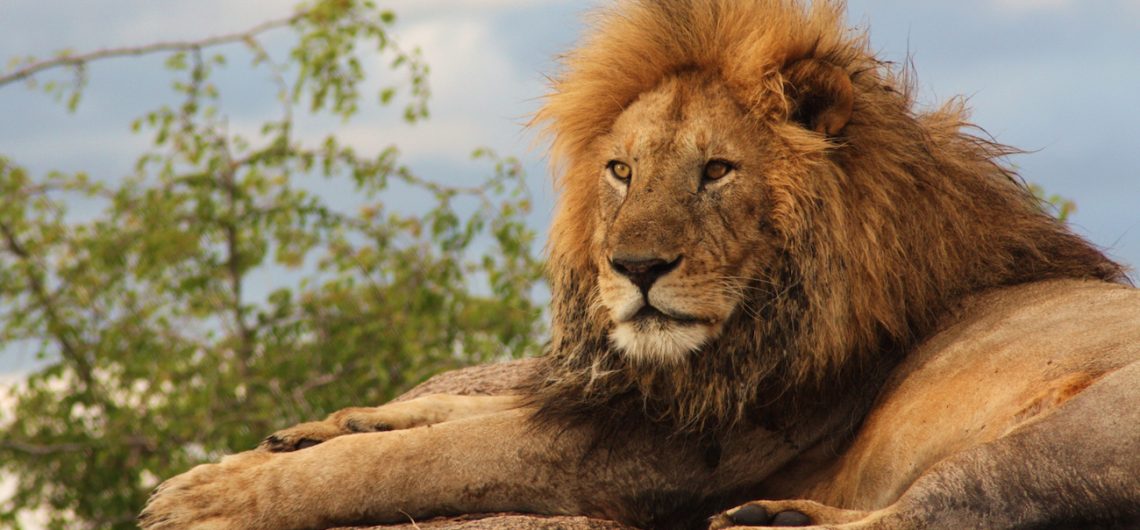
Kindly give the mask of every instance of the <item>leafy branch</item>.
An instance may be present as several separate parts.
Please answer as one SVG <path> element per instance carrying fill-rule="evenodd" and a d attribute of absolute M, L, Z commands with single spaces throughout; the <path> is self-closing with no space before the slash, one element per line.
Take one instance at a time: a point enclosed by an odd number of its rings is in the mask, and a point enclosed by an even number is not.
<path fill-rule="evenodd" d="M 88 63 L 104 59 L 132 56 L 139 56 L 162 52 L 200 50 L 215 46 L 248 41 L 265 32 L 290 25 L 307 16 L 307 11 L 301 11 L 291 16 L 262 23 L 244 31 L 189 41 L 168 41 L 139 46 L 108 48 L 80 54 L 74 54 L 64 51 L 52 59 L 38 60 L 29 57 L 21 61 L 20 67 L 0 75 L 0 86 L 26 79 L 45 71 L 61 67 L 84 69 Z"/>
<path fill-rule="evenodd" d="M 235 43 L 256 43 L 256 37 L 271 30 L 288 26 L 294 24 L 308 16 L 308 11 L 300 11 L 291 16 L 262 23 L 244 31 L 189 41 L 171 41 L 159 42 L 146 45 L 109 48 L 76 54 L 66 51 L 59 52 L 55 57 L 48 59 L 39 59 L 28 57 L 14 61 L 15 67 L 8 72 L 0 73 L 0 87 L 19 81 L 33 81 L 36 75 L 53 69 L 64 68 L 71 70 L 72 79 L 69 87 L 50 82 L 44 86 L 45 91 L 61 95 L 70 87 L 67 107 L 73 111 L 78 105 L 82 91 L 87 82 L 87 68 L 90 63 L 107 59 L 135 56 L 141 56 L 165 52 L 199 52 L 203 49 Z M 34 81 L 30 86 L 35 87 Z"/>
<path fill-rule="evenodd" d="M 324 114 L 350 121 L 362 106 L 403 102 L 406 122 L 427 118 L 428 70 L 416 51 L 406 52 L 387 34 L 395 17 L 368 0 L 318 0 L 289 16 L 219 37 L 59 55 L 46 61 L 20 60 L 18 68 L 0 75 L 0 86 L 38 79 L 53 70 L 70 70 L 75 77 L 71 85 L 42 84 L 49 93 L 70 93 L 68 107 L 75 108 L 91 65 L 110 58 L 165 53 L 173 81 L 171 101 L 131 121 L 133 131 L 150 136 L 151 145 L 136 161 L 134 175 L 118 181 L 94 181 L 84 173 L 31 175 L 10 156 L 0 156 L 0 353 L 16 345 L 33 348 L 42 366 L 11 390 L 12 410 L 0 410 L 0 471 L 20 477 L 13 497 L 0 501 L 0 526 L 15 524 L 20 513 L 46 510 L 51 528 L 128 528 L 154 482 L 221 454 L 247 448 L 278 427 L 319 417 L 345 405 L 383 402 L 441 369 L 537 351 L 545 333 L 531 291 L 542 276 L 533 233 L 522 220 L 531 203 L 519 162 L 483 149 L 475 153 L 488 176 L 470 185 L 447 185 L 422 176 L 400 161 L 396 145 L 369 152 L 347 146 L 332 130 L 319 142 L 295 136 L 297 114 Z M 258 134 L 233 133 L 213 74 L 227 65 L 228 44 L 239 44 L 254 57 L 250 69 L 267 70 L 282 111 L 262 120 Z M 402 73 L 401 90 L 384 86 L 370 103 L 361 92 L 375 58 L 365 46 L 389 59 L 388 70 Z M 289 51 L 269 46 L 264 33 L 276 29 L 290 32 Z M 418 206 L 391 197 L 392 185 L 418 192 Z M 336 187 L 348 191 L 352 200 L 333 202 L 322 191 Z M 101 207 L 96 214 L 70 215 L 71 206 Z"/>

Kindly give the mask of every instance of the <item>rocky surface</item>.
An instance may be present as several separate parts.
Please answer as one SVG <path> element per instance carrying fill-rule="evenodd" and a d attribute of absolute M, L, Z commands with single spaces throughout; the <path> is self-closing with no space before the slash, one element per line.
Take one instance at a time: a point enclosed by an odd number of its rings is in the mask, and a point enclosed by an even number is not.
<path fill-rule="evenodd" d="M 513 514 L 489 514 L 487 515 L 470 515 L 411 522 L 404 524 L 368 527 L 367 530 L 513 530 L 636 530 L 632 528 L 615 522 L 584 517 L 523 515 Z M 363 526 L 352 530 L 366 530 Z"/>
<path fill-rule="evenodd" d="M 435 376 L 393 400 L 401 401 L 432 394 L 476 395 L 500 395 L 507 394 L 521 384 L 526 375 L 537 366 L 537 359 L 530 358 L 506 362 L 481 365 L 446 372 Z M 358 406 L 365 406 L 365 404 L 351 404 Z"/>

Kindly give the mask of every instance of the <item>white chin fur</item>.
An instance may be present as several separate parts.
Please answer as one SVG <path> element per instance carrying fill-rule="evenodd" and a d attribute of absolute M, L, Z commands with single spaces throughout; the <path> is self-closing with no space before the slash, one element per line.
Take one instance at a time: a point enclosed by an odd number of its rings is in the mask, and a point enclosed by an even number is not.
<path fill-rule="evenodd" d="M 704 325 L 694 324 L 667 324 L 659 323 L 651 324 L 626 322 L 618 324 L 610 335 L 612 343 L 627 356 L 636 361 L 660 364 L 670 364 L 680 361 L 685 355 L 697 350 L 709 338 L 709 332 Z"/>

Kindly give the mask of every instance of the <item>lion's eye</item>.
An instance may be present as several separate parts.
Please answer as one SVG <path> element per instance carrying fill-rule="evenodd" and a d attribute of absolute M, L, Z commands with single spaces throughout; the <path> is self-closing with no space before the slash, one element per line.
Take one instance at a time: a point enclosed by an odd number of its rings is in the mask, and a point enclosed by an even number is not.
<path fill-rule="evenodd" d="M 632 168 L 625 163 L 618 161 L 611 161 L 608 165 L 608 169 L 612 176 L 617 179 L 624 182 L 629 181 L 632 175 Z"/>
<path fill-rule="evenodd" d="M 734 167 L 728 162 L 720 160 L 712 160 L 705 165 L 703 178 L 707 180 L 718 180 L 726 176 L 733 171 Z"/>

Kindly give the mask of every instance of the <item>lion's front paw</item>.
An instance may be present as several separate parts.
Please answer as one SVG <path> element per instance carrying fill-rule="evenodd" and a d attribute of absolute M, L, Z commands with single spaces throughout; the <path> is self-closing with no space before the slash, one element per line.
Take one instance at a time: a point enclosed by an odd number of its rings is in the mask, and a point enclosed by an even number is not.
<path fill-rule="evenodd" d="M 313 446 L 330 439 L 350 433 L 334 423 L 326 421 L 304 423 L 278 431 L 269 436 L 262 441 L 258 448 L 272 452 L 290 452 Z"/>
<path fill-rule="evenodd" d="M 753 501 L 715 516 L 710 521 L 710 530 L 719 530 L 736 527 L 800 527 L 844 524 L 862 520 L 869 516 L 867 512 L 840 509 L 805 500 L 791 500 L 787 501 Z"/>
<path fill-rule="evenodd" d="M 332 414 L 325 421 L 308 422 L 278 431 L 266 438 L 258 447 L 271 452 L 290 452 L 313 446 L 333 438 L 349 434 L 371 432 L 381 432 L 407 428 L 414 426 L 415 422 L 398 411 L 383 407 L 374 408 L 350 408 L 341 410 Z"/>
<path fill-rule="evenodd" d="M 139 526 L 145 530 L 178 530 L 183 529 L 204 530 L 272 528 L 272 523 L 257 512 L 258 504 L 256 485 L 265 483 L 262 477 L 264 464 L 275 455 L 263 452 L 248 452 L 226 457 L 221 463 L 200 465 L 161 484 L 151 496 L 139 517 Z"/>

